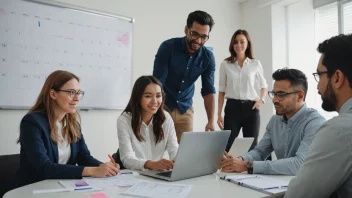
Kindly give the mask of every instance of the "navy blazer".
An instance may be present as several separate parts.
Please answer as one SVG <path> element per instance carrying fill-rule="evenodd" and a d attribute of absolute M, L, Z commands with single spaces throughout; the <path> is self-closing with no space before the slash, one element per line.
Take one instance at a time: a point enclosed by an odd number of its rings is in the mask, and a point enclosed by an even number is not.
<path fill-rule="evenodd" d="M 20 124 L 20 138 L 19 138 L 21 147 L 20 152 L 20 167 L 17 173 L 17 185 L 21 186 L 47 179 L 78 179 L 82 178 L 82 173 L 85 166 L 98 166 L 102 163 L 91 156 L 81 132 L 81 136 L 76 143 L 71 143 L 71 155 L 67 164 L 58 164 L 58 145 L 51 139 L 49 124 L 47 115 L 44 113 L 36 112 L 25 115 Z"/>

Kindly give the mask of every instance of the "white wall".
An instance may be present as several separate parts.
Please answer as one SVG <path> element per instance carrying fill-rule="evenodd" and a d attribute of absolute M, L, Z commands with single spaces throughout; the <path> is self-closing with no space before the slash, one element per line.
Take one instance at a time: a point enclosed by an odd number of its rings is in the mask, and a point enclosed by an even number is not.
<path fill-rule="evenodd" d="M 288 45 L 289 53 L 288 60 L 290 69 L 291 68 L 299 69 L 305 73 L 308 79 L 308 91 L 306 101 L 307 105 L 311 107 L 315 107 L 317 88 L 317 83 L 312 75 L 312 73 L 316 71 L 317 62 L 316 57 L 316 49 L 317 47 L 315 42 L 314 13 L 313 5 L 312 0 L 304 0 L 288 6 L 287 7 L 287 13 L 288 35 Z"/>
<path fill-rule="evenodd" d="M 271 8 L 270 6 L 259 7 L 256 1 L 248 1 L 240 4 L 241 19 L 240 27 L 247 30 L 252 40 L 253 45 L 254 57 L 259 60 L 260 60 L 263 67 L 264 72 L 264 76 L 267 82 L 268 86 L 268 90 L 272 90 L 272 80 L 271 76 L 273 71 L 272 67 L 273 63 L 272 35 Z M 273 109 L 271 101 L 269 97 L 266 97 L 266 103 L 262 106 L 260 111 L 261 119 L 261 123 L 259 136 L 259 140 L 260 140 L 265 131 L 265 128 L 273 113 L 272 109 Z"/>
<path fill-rule="evenodd" d="M 279 5 L 272 5 L 271 8 L 272 15 L 271 19 L 272 23 L 272 59 L 273 63 L 272 68 L 274 72 L 278 69 L 285 67 L 289 67 L 288 62 L 288 57 L 287 59 L 288 54 L 287 43 L 287 35 L 286 14 L 286 10 L 285 6 Z"/>
<path fill-rule="evenodd" d="M 154 0 L 150 1 L 130 0 L 57 0 L 57 1 L 93 9 L 129 16 L 135 18 L 134 30 L 133 63 L 134 61 L 133 76 L 134 80 L 140 76 L 152 73 L 154 56 L 159 46 L 162 41 L 172 37 L 180 37 L 184 35 L 183 31 L 186 24 L 186 20 L 189 13 L 198 9 L 206 11 L 213 16 L 216 23 L 213 30 L 210 34 L 210 39 L 206 44 L 213 47 L 218 70 L 220 62 L 228 55 L 228 46 L 232 35 L 239 26 L 239 7 L 235 0 L 196 0 L 192 1 L 182 0 L 176 1 Z M 116 120 L 122 111 L 112 110 L 93 110 L 81 112 L 83 133 L 87 143 L 93 155 L 103 161 L 107 160 L 107 153 L 113 153 L 118 147 L 118 143 L 116 129 Z M 21 118 L 25 115 L 26 111 L 20 110 L 0 110 L 0 155 L 6 154 L 19 153 L 19 146 L 15 142 L 19 133 L 19 125 Z M 195 113 L 194 126 L 194 130 L 204 130 L 207 120 L 202 98 L 200 94 L 200 79 L 196 84 L 196 88 L 194 100 Z M 216 88 L 218 88 L 218 71 L 216 71 Z"/>
<path fill-rule="evenodd" d="M 289 67 L 298 69 L 304 72 L 308 79 L 308 91 L 307 95 L 306 102 L 309 107 L 317 109 L 326 119 L 330 119 L 333 117 L 339 115 L 335 112 L 328 112 L 324 111 L 321 107 L 321 97 L 318 93 L 317 87 L 317 83 L 312 75 L 316 70 L 320 54 L 317 53 L 317 49 L 318 45 L 316 41 L 316 37 L 320 32 L 316 32 L 315 23 L 315 12 L 313 6 L 313 0 L 302 0 L 286 7 L 287 17 L 287 25 L 288 47 L 287 45 L 288 53 L 288 59 Z"/>

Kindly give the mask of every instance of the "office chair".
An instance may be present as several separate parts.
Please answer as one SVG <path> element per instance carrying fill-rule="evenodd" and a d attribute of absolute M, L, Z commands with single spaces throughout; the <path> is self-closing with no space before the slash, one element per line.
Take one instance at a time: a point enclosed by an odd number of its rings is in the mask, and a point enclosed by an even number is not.
<path fill-rule="evenodd" d="M 15 154 L 11 155 L 1 155 L 0 158 L 0 197 L 4 197 L 3 196 L 6 192 L 11 190 L 15 188 L 16 186 L 16 173 L 19 168 L 20 164 L 20 154 Z"/>
<path fill-rule="evenodd" d="M 122 160 L 121 162 L 119 150 L 118 148 L 117 152 L 112 155 L 112 156 L 116 163 L 118 163 L 120 166 L 120 170 L 126 169 L 123 165 Z"/>

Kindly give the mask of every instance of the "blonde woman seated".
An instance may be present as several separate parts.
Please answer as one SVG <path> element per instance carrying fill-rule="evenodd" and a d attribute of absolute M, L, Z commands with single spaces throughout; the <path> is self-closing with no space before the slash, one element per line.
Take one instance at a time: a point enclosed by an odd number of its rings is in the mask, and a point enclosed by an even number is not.
<path fill-rule="evenodd" d="M 127 169 L 137 169 L 142 170 L 146 169 L 155 170 L 169 170 L 173 168 L 174 160 L 178 150 L 178 145 L 173 121 L 170 115 L 164 109 L 164 92 L 161 84 L 154 76 L 141 76 L 135 83 L 133 88 L 131 97 L 127 106 L 117 121 L 117 128 L 119 143 L 119 150 L 122 163 Z M 171 160 L 163 159 L 163 153 L 167 150 Z"/>

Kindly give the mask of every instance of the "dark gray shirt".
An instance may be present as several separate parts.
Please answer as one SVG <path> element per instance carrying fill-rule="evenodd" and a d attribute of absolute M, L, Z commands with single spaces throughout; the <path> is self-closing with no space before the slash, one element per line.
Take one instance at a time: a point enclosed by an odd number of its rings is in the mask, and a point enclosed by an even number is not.
<path fill-rule="evenodd" d="M 245 161 L 253 161 L 253 173 L 262 174 L 296 175 L 301 165 L 304 161 L 312 140 L 316 133 L 318 128 L 326 121 L 315 109 L 308 108 L 305 103 L 289 120 L 285 120 L 283 116 L 274 115 L 269 122 L 266 128 L 266 131 L 263 137 L 258 144 L 253 150 L 242 156 Z M 272 161 L 263 161 L 274 151 L 278 160 Z"/>
<path fill-rule="evenodd" d="M 293 178 L 289 185 L 285 198 L 317 197 L 321 198 L 330 197 L 336 197 L 343 198 L 352 197 L 352 98 L 347 101 L 344 104 L 341 108 L 338 116 L 333 118 L 328 121 L 319 129 L 317 134 L 312 143 L 310 151 L 308 153 L 307 158 L 299 172 L 296 178 Z"/>

